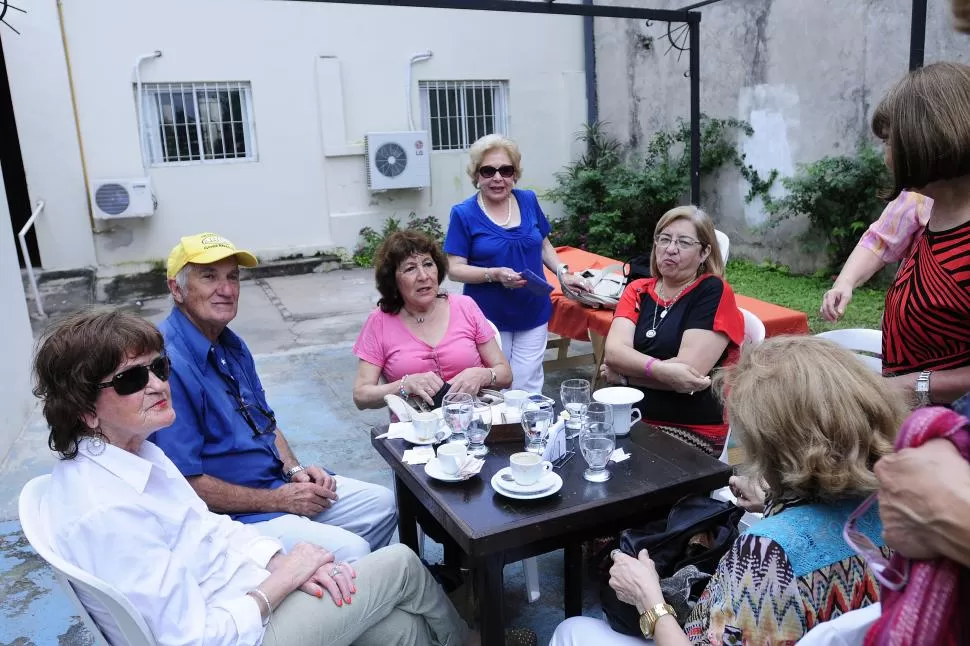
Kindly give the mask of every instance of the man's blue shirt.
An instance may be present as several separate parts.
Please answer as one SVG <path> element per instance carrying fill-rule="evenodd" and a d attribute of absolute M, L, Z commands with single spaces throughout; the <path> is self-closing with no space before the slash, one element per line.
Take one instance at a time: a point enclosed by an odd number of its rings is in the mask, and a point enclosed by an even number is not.
<path fill-rule="evenodd" d="M 233 484 L 254 488 L 274 489 L 283 486 L 282 463 L 275 445 L 275 422 L 256 371 L 252 355 L 243 340 L 226 327 L 214 344 L 176 307 L 159 327 L 165 340 L 166 351 L 172 362 L 170 382 L 176 419 L 173 425 L 152 435 L 149 440 L 159 446 L 186 477 L 208 475 Z M 233 519 L 248 523 L 263 521 L 280 516 L 281 512 L 232 513 Z"/>

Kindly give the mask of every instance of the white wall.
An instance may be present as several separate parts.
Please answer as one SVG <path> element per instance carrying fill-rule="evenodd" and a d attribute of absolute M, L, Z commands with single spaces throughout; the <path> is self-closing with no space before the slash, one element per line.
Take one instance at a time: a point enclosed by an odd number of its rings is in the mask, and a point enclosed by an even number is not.
<path fill-rule="evenodd" d="M 0 387 L 0 464 L 25 424 L 34 401 L 30 389 L 30 363 L 32 355 L 32 335 L 15 245 L 15 236 L 11 228 L 7 200 L 3 182 L 0 180 L 0 302 L 5 310 L 0 318 Z"/>
<path fill-rule="evenodd" d="M 337 247 L 354 247 L 361 226 L 378 224 L 390 214 L 403 218 L 412 210 L 446 219 L 451 205 L 473 192 L 464 173 L 465 153 L 433 153 L 431 190 L 372 194 L 367 190 L 362 142 L 366 131 L 406 130 L 405 76 L 410 55 L 431 48 L 434 58 L 415 65 L 412 102 L 416 125 L 420 124 L 419 80 L 509 80 L 511 133 L 524 151 L 522 186 L 543 189 L 552 186 L 552 174 L 570 161 L 575 151 L 574 135 L 585 119 L 581 18 L 258 0 L 77 0 L 64 2 L 63 11 L 88 176 L 93 179 L 141 176 L 132 69 L 136 56 L 160 49 L 164 55 L 143 64 L 144 82 L 251 81 L 258 161 L 149 168 L 160 207 L 153 218 L 116 222 L 93 238 L 98 265 L 162 259 L 180 235 L 212 229 L 267 257 Z M 41 149 L 51 144 L 37 127 L 21 133 L 30 183 L 49 200 L 55 178 L 36 179 L 47 174 Z M 86 206 L 76 193 L 77 172 L 51 212 L 51 221 L 78 220 Z M 35 92 L 40 79 L 26 80 L 28 71 L 19 69 L 14 101 L 68 103 L 62 87 L 43 102 Z M 87 263 L 87 256 L 76 252 L 63 262 L 51 243 L 43 244 L 54 232 L 40 230 L 45 266 Z M 79 231 L 79 246 L 89 247 L 92 235 Z M 53 61 L 42 73 L 57 82 Z M 24 40 L 36 38 L 25 29 Z M 45 21 L 41 35 L 51 29 Z"/>

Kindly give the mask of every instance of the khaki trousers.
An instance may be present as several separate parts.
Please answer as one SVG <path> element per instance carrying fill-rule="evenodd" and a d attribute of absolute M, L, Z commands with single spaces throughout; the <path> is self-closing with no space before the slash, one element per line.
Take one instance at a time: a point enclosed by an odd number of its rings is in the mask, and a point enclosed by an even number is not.
<path fill-rule="evenodd" d="M 300 591 L 292 592 L 273 613 L 262 643 L 266 646 L 420 646 L 464 646 L 468 636 L 468 628 L 440 587 L 414 553 L 404 545 L 392 545 L 367 555 L 355 563 L 357 593 L 352 596 L 352 603 L 338 607 L 326 592 L 321 600 Z"/>

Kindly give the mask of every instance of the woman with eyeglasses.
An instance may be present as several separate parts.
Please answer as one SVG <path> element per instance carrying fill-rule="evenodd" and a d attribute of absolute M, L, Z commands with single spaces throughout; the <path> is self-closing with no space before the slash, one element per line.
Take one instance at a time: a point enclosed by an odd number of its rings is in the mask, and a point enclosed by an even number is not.
<path fill-rule="evenodd" d="M 637 607 L 643 637 L 617 634 L 603 621 L 585 617 L 570 618 L 558 627 L 549 646 L 641 646 L 646 636 L 658 646 L 744 644 L 793 644 L 815 625 L 879 601 L 880 584 L 898 585 L 902 574 L 882 568 L 890 554 L 882 535 L 883 527 L 876 507 L 855 511 L 879 486 L 871 466 L 892 452 L 893 440 L 907 411 L 882 380 L 849 351 L 829 341 L 811 336 L 778 336 L 744 349 L 738 362 L 716 375 L 716 389 L 723 398 L 734 430 L 739 435 L 752 479 L 768 483 L 763 519 L 739 536 L 723 557 L 691 610 L 676 611 L 665 597 L 657 567 L 645 549 L 635 557 L 614 550 L 609 584 L 621 601 Z M 675 581 L 663 587 L 676 592 Z"/>
<path fill-rule="evenodd" d="M 710 389 L 710 375 L 714 369 L 735 359 L 744 336 L 744 322 L 731 289 L 723 277 L 724 267 L 710 216 L 694 206 L 681 206 L 664 213 L 655 227 L 650 278 L 634 280 L 624 289 L 606 340 L 604 373 L 609 382 L 627 384 L 641 390 L 645 396 L 637 405 L 644 421 L 714 456 L 721 454 L 728 429 L 721 405 Z"/>
<path fill-rule="evenodd" d="M 534 192 L 514 188 L 522 173 L 520 150 L 510 138 L 492 134 L 481 138 L 470 147 L 467 172 L 477 192 L 463 202 L 452 207 L 444 249 L 448 256 L 450 278 L 465 284 L 464 293 L 474 299 L 486 316 L 500 331 L 503 351 L 510 362 L 513 377 L 511 388 L 540 393 L 545 382 L 542 363 L 547 341 L 547 324 L 553 310 L 548 292 L 527 278 L 544 281 L 543 266 L 547 267 L 570 287 L 588 291 L 589 285 L 585 280 L 567 271 L 549 240 L 550 226 Z"/>
<path fill-rule="evenodd" d="M 53 469 L 48 504 L 53 547 L 67 561 L 118 589 L 140 611 L 157 644 L 265 645 L 434 644 L 443 645 L 479 644 L 415 554 L 401 544 L 380 549 L 351 564 L 336 561 L 326 548 L 301 542 L 285 553 L 278 540 L 261 535 L 251 527 L 210 512 L 173 463 L 146 437 L 171 425 L 175 418 L 168 382 L 170 367 L 159 331 L 149 322 L 126 312 L 86 310 L 66 318 L 45 333 L 35 357 L 36 395 L 43 400 L 43 411 L 50 428 L 49 445 L 62 458 Z M 115 622 L 101 605 L 79 590 L 80 597 L 111 644 L 125 643 Z"/>

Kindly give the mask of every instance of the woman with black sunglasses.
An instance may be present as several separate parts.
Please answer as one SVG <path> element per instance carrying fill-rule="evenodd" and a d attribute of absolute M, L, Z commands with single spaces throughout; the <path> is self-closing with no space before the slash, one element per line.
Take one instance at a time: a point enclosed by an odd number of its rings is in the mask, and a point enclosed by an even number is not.
<path fill-rule="evenodd" d="M 88 310 L 70 316 L 47 331 L 35 357 L 36 388 L 50 429 L 49 444 L 62 458 L 53 469 L 48 504 L 54 549 L 66 560 L 119 590 L 139 610 L 158 644 L 257 645 L 308 644 L 333 645 L 397 643 L 455 645 L 479 643 L 414 553 L 400 544 L 380 549 L 351 564 L 339 562 L 322 546 L 301 543 L 285 554 L 278 540 L 261 535 L 251 527 L 210 512 L 173 463 L 146 437 L 173 424 L 176 415 L 170 403 L 169 368 L 161 334 L 150 322 L 125 312 Z M 96 602 L 88 606 L 109 643 L 125 643 L 116 625 Z"/>
<path fill-rule="evenodd" d="M 558 274 L 559 279 L 572 288 L 588 291 L 588 283 L 582 278 L 567 272 L 568 267 L 561 262 L 548 237 L 551 229 L 534 192 L 513 188 L 521 175 L 521 154 L 515 142 L 506 137 L 493 134 L 477 140 L 469 150 L 470 160 L 466 170 L 477 193 L 452 208 L 444 249 L 448 256 L 450 278 L 465 284 L 464 293 L 474 299 L 486 316 L 500 331 L 503 351 L 511 364 L 513 379 L 511 388 L 537 393 L 542 391 L 544 378 L 542 362 L 547 340 L 547 324 L 552 312 L 549 290 L 544 288 L 543 265 Z"/>

